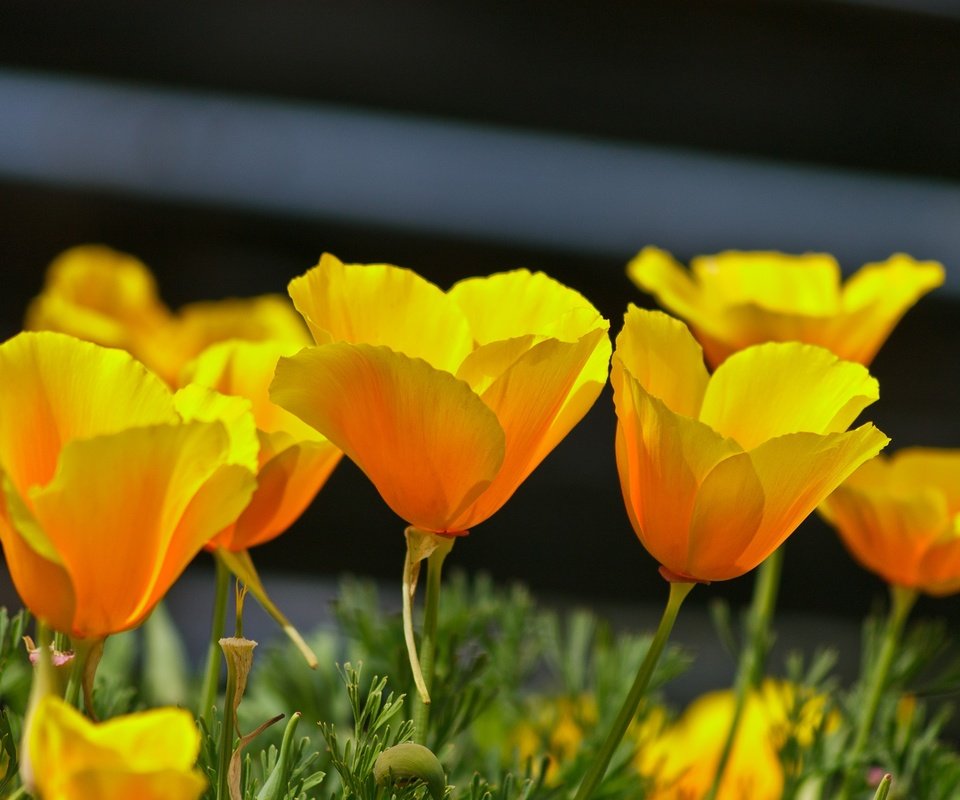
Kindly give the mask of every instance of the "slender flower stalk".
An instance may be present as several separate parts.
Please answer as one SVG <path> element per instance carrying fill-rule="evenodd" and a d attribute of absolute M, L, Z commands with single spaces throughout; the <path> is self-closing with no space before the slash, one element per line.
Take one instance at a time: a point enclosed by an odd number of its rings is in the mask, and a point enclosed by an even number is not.
<path fill-rule="evenodd" d="M 735 682 L 734 712 L 715 771 L 712 783 L 704 800 L 716 800 L 743 715 L 748 692 L 759 684 L 763 676 L 765 662 L 771 642 L 771 626 L 782 572 L 783 550 L 782 545 L 768 557 L 758 568 L 752 601 L 747 624 L 748 640 L 741 651 Z"/>
<path fill-rule="evenodd" d="M 450 545 L 437 547 L 427 559 L 428 569 L 423 630 L 419 658 L 423 678 L 428 694 L 432 688 L 434 675 L 436 648 L 436 635 L 438 619 L 442 565 L 452 546 L 453 538 L 445 537 Z M 415 735 L 420 743 L 426 743 L 430 706 L 419 694 L 414 700 L 414 713 Z"/>
<path fill-rule="evenodd" d="M 860 705 L 861 713 L 858 721 L 855 739 L 849 753 L 849 758 L 838 800 L 849 800 L 854 794 L 857 784 L 859 763 L 868 742 L 893 661 L 895 657 L 906 621 L 918 595 L 916 591 L 891 584 L 891 606 L 879 654 L 874 664 L 866 685 L 864 699 Z"/>
<path fill-rule="evenodd" d="M 668 640 L 681 605 L 695 583 L 671 581 L 668 601 L 657 630 L 646 654 L 639 668 L 634 682 L 600 750 L 581 783 L 574 800 L 587 800 L 592 796 L 599 785 L 616 750 L 635 715 L 644 696 L 651 677 Z"/>
<path fill-rule="evenodd" d="M 230 570 L 220 559 L 214 559 L 216 572 L 214 607 L 204 677 L 201 690 L 198 717 L 203 719 L 209 729 L 212 722 L 213 709 L 215 705 L 221 668 L 221 651 L 219 643 L 224 634 L 230 579 Z"/>

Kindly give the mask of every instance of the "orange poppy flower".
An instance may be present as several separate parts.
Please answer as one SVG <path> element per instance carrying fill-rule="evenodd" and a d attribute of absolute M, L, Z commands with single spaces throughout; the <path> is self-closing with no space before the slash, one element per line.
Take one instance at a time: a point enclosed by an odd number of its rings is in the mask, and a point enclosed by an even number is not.
<path fill-rule="evenodd" d="M 637 535 L 668 577 L 691 581 L 724 580 L 744 574 L 765 559 L 838 484 L 890 441 L 871 424 L 845 431 L 862 409 L 878 398 L 878 385 L 862 365 L 842 361 L 823 348 L 795 343 L 773 343 L 752 347 L 731 356 L 711 377 L 704 366 L 701 349 L 685 325 L 660 312 L 649 312 L 631 306 L 618 339 L 611 378 L 617 415 L 616 456 L 626 508 Z"/>
<path fill-rule="evenodd" d="M 197 800 L 208 784 L 195 765 L 200 747 L 200 734 L 190 713 L 182 709 L 162 708 L 116 717 L 100 724 L 93 723 L 57 696 L 47 696 L 40 701 L 27 734 L 29 755 L 37 797 L 49 800 Z"/>
<path fill-rule="evenodd" d="M 845 545 L 859 563 L 891 584 L 939 596 L 960 592 L 960 451 L 914 448 L 899 451 L 890 458 L 878 458 L 862 466 L 820 506 L 820 513 L 838 532 Z"/>
<path fill-rule="evenodd" d="M 290 283 L 290 294 L 319 344 L 279 361 L 271 399 L 317 429 L 360 466 L 392 509 L 414 527 L 438 533 L 461 533 L 486 519 L 505 503 L 524 479 L 591 407 L 605 382 L 610 349 L 606 320 L 579 294 L 544 275 L 523 270 L 462 281 L 446 293 L 409 270 L 387 265 L 346 265 L 326 254 L 317 267 Z"/>
<path fill-rule="evenodd" d="M 275 339 L 304 346 L 310 343 L 310 337 L 287 299 L 274 295 L 187 304 L 175 314 L 160 300 L 153 275 L 145 265 L 133 256 L 99 245 L 83 245 L 69 249 L 56 258 L 49 267 L 41 294 L 31 302 L 26 315 L 25 328 L 32 330 L 55 330 L 103 345 L 127 350 L 172 385 L 176 385 L 183 366 L 211 344 L 228 339 L 259 341 Z"/>
<path fill-rule="evenodd" d="M 664 251 L 648 246 L 628 264 L 628 276 L 642 289 L 654 295 L 667 310 L 687 321 L 703 346 L 707 361 L 714 368 L 739 349 L 768 341 L 797 341 L 824 346 L 845 360 L 869 364 L 900 318 L 920 297 L 943 283 L 945 275 L 942 265 L 931 261 L 919 262 L 904 254 L 893 255 L 885 262 L 865 265 L 842 286 L 839 266 L 832 256 L 824 254 L 787 255 L 774 252 L 727 252 L 692 259 L 690 273 Z"/>
<path fill-rule="evenodd" d="M 173 395 L 167 386 L 124 351 L 103 348 L 56 332 L 23 333 L 0 345 L 0 523 L 0 538 L 13 581 L 24 603 L 44 622 L 78 639 L 95 639 L 139 625 L 203 545 L 238 516 L 253 493 L 257 443 L 249 404 L 194 386 Z"/>
<path fill-rule="evenodd" d="M 300 345 L 276 341 L 254 342 L 234 340 L 212 346 L 187 366 L 181 376 L 183 380 L 209 387 L 223 394 L 244 397 L 251 401 L 259 442 L 257 488 L 250 503 L 237 519 L 206 544 L 208 549 L 219 547 L 236 552 L 261 544 L 281 534 L 303 513 L 339 461 L 341 452 L 312 428 L 269 400 L 268 391 L 278 358 L 296 353 Z"/>

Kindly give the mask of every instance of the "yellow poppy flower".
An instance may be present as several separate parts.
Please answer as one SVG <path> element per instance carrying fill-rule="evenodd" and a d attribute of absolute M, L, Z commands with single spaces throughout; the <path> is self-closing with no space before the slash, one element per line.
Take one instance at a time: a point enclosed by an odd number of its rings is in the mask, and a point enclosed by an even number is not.
<path fill-rule="evenodd" d="M 679 719 L 659 736 L 641 747 L 635 762 L 639 773 L 651 781 L 649 799 L 654 800 L 697 800 L 704 797 L 712 783 L 734 712 L 735 699 L 732 691 L 708 693 L 694 701 Z M 717 800 L 779 800 L 783 791 L 784 773 L 771 729 L 770 720 L 763 703 L 755 693 L 748 696 L 736 737 L 717 796 Z"/>
<path fill-rule="evenodd" d="M 684 325 L 662 313 L 630 307 L 618 338 L 611 378 L 617 415 L 616 458 L 627 511 L 637 535 L 668 577 L 690 581 L 713 581 L 737 577 L 761 563 L 837 485 L 890 440 L 869 423 L 849 432 L 845 431 L 862 409 L 878 398 L 878 385 L 862 365 L 841 361 L 822 348 L 794 343 L 773 343 L 752 347 L 733 355 L 710 378 L 703 363 L 702 351 Z"/>
<path fill-rule="evenodd" d="M 461 533 L 486 519 L 505 503 L 524 479 L 591 407 L 605 382 L 610 349 L 606 320 L 579 294 L 544 275 L 523 270 L 462 281 L 446 293 L 409 270 L 387 265 L 346 265 L 326 254 L 317 267 L 290 283 L 290 294 L 319 344 L 279 362 L 270 397 L 317 429 L 360 466 L 392 509 L 414 527 L 438 533 Z"/>
<path fill-rule="evenodd" d="M 206 781 L 194 766 L 199 752 L 200 735 L 192 716 L 186 711 L 172 708 L 147 711 L 114 718 L 99 724 L 93 723 L 56 696 L 47 696 L 40 701 L 28 732 L 27 746 L 32 767 L 35 794 L 44 800 L 197 800 L 206 789 Z"/>
<path fill-rule="evenodd" d="M 257 443 L 251 414 L 238 398 L 222 398 L 197 386 L 174 395 L 162 382 L 124 351 L 104 348 L 55 332 L 21 333 L 0 346 L 0 526 L 0 538 L 13 581 L 21 597 L 34 614 L 58 630 L 80 639 L 97 639 L 139 624 L 204 544 L 238 517 L 253 493 Z M 218 407 L 233 405 L 230 416 Z"/>
<path fill-rule="evenodd" d="M 899 451 L 891 457 L 873 460 L 862 467 L 820 505 L 820 512 L 836 529 L 849 551 L 859 563 L 891 584 L 939 596 L 960 591 L 960 450 L 912 448 Z"/>
<path fill-rule="evenodd" d="M 900 318 L 920 297 L 943 283 L 945 275 L 941 264 L 930 261 L 919 262 L 904 254 L 893 255 L 886 262 L 867 264 L 841 286 L 841 270 L 833 257 L 825 254 L 786 255 L 774 252 L 727 252 L 692 259 L 689 273 L 664 251 L 648 246 L 629 263 L 628 275 L 638 287 L 656 296 L 665 309 L 687 321 L 703 346 L 708 363 L 715 368 L 737 349 L 769 341 L 797 341 L 824 346 L 845 360 L 869 364 Z"/>
<path fill-rule="evenodd" d="M 303 513 L 339 461 L 341 452 L 312 428 L 293 415 L 270 401 L 268 391 L 278 358 L 296 353 L 300 345 L 277 341 L 255 342 L 233 340 L 212 346 L 187 366 L 181 376 L 183 380 L 209 387 L 225 395 L 236 395 L 250 400 L 259 440 L 257 488 L 250 503 L 237 519 L 207 544 L 208 549 L 222 547 L 232 551 L 240 551 L 266 542 L 282 533 Z"/>
<path fill-rule="evenodd" d="M 231 339 L 258 341 L 274 339 L 306 346 L 311 340 L 301 320 L 286 299 L 275 295 L 188 304 L 175 314 L 160 300 L 153 275 L 145 265 L 133 256 L 98 245 L 85 245 L 69 249 L 55 259 L 49 267 L 42 292 L 28 307 L 25 325 L 26 329 L 61 331 L 95 343 L 127 350 L 172 385 L 177 384 L 182 367 L 212 343 Z"/>

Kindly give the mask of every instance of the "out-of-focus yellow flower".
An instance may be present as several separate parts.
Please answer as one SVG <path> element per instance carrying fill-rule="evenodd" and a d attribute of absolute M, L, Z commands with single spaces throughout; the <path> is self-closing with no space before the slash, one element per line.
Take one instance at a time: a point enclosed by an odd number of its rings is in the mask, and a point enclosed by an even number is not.
<path fill-rule="evenodd" d="M 61 331 L 95 343 L 127 350 L 170 384 L 177 384 L 182 367 L 212 343 L 231 339 L 258 341 L 271 340 L 307 345 L 310 338 L 300 319 L 286 299 L 275 295 L 188 304 L 175 314 L 160 300 L 153 275 L 143 263 L 132 256 L 98 245 L 82 245 L 67 250 L 50 264 L 42 292 L 28 307 L 25 325 L 27 329 Z"/>
<path fill-rule="evenodd" d="M 55 696 L 48 696 L 40 701 L 29 730 L 27 746 L 32 767 L 36 796 L 44 800 L 197 800 L 206 788 L 206 781 L 194 766 L 199 752 L 200 734 L 189 712 L 178 709 L 158 709 L 115 718 L 99 724 L 91 722 L 69 705 Z"/>
<path fill-rule="evenodd" d="M 677 722 L 667 728 L 660 736 L 640 747 L 635 763 L 639 772 L 651 782 L 649 800 L 701 800 L 711 785 L 735 708 L 735 698 L 732 690 L 704 695 L 693 702 Z M 784 784 L 784 772 L 777 749 L 783 744 L 782 732 L 787 720 L 782 706 L 775 702 L 771 707 L 766 701 L 769 692 L 776 697 L 779 690 L 765 687 L 763 691 L 748 695 L 739 727 L 717 796 L 718 800 L 780 800 Z"/>
<path fill-rule="evenodd" d="M 913 448 L 901 450 L 889 458 L 879 458 L 864 465 L 821 504 L 820 512 L 836 529 L 850 552 L 859 563 L 891 584 L 939 596 L 960 591 L 960 450 Z"/>
<path fill-rule="evenodd" d="M 254 490 L 257 440 L 249 404 L 193 385 L 174 395 L 162 381 L 123 351 L 96 346 L 60 333 L 22 333 L 0 346 L 0 539 L 11 575 L 21 598 L 34 614 L 54 628 L 79 639 L 97 639 L 138 625 L 207 541 L 237 518 Z"/>
<path fill-rule="evenodd" d="M 664 314 L 630 307 L 618 339 L 611 377 L 618 420 L 616 444 L 617 465 L 628 513 L 638 537 L 669 578 L 690 581 L 724 580 L 743 574 L 764 560 L 837 485 L 866 460 L 874 456 L 890 440 L 869 423 L 848 433 L 847 429 L 863 408 L 878 398 L 878 385 L 862 365 L 842 361 L 823 348 L 793 343 L 772 343 L 749 348 L 730 357 L 710 378 L 704 365 L 701 350 L 685 326 Z"/>
<path fill-rule="evenodd" d="M 595 698 L 590 694 L 573 697 L 539 697 L 531 700 L 528 715 L 507 734 L 505 747 L 506 767 L 512 765 L 514 757 L 522 764 L 532 759 L 534 768 L 538 766 L 537 759 L 549 757 L 544 778 L 546 785 L 555 786 L 560 782 L 563 767 L 576 755 L 589 731 L 597 724 L 597 710 Z"/>
<path fill-rule="evenodd" d="M 270 401 L 268 391 L 278 359 L 298 352 L 299 345 L 278 341 L 252 342 L 233 340 L 212 346 L 187 366 L 182 376 L 184 381 L 199 383 L 226 395 L 237 395 L 250 400 L 259 438 L 258 485 L 250 503 L 235 522 L 222 531 L 207 544 L 208 548 L 223 547 L 232 551 L 244 550 L 270 540 L 285 531 L 305 510 L 339 461 L 341 452 L 312 428 L 293 415 Z"/>
<path fill-rule="evenodd" d="M 708 363 L 714 368 L 737 350 L 766 341 L 797 341 L 824 346 L 844 359 L 869 364 L 900 318 L 919 298 L 944 282 L 944 267 L 933 261 L 920 262 L 900 253 L 881 263 L 867 264 L 841 286 L 841 272 L 834 257 L 824 254 L 789 255 L 773 252 L 727 252 L 692 259 L 689 272 L 663 250 L 648 246 L 629 263 L 628 276 L 642 289 L 653 294 L 666 309 L 687 321 L 704 348 Z"/>
<path fill-rule="evenodd" d="M 321 432 L 362 468 L 395 513 L 417 528 L 438 533 L 462 533 L 492 515 L 589 409 L 605 382 L 610 350 L 606 320 L 578 293 L 543 275 L 522 270 L 462 281 L 446 293 L 409 270 L 387 265 L 346 265 L 326 254 L 317 267 L 290 283 L 290 294 L 318 344 L 279 362 L 270 397 Z"/>

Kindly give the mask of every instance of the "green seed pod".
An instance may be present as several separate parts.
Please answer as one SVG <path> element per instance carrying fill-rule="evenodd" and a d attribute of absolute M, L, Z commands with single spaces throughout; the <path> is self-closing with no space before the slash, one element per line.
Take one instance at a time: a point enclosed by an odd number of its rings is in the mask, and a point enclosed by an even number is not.
<path fill-rule="evenodd" d="M 377 784 L 381 786 L 402 786 L 419 782 L 425 783 L 433 800 L 443 800 L 446 782 L 442 766 L 435 754 L 423 745 L 408 742 L 393 746 L 380 754 L 374 763 L 374 776 Z"/>

